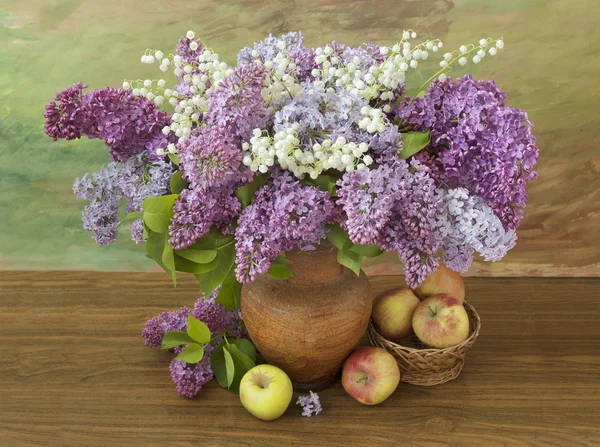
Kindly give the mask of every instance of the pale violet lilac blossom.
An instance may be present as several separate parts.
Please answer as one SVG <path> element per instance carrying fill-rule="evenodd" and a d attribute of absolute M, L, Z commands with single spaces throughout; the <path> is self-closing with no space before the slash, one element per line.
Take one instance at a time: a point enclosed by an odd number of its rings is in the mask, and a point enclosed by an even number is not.
<path fill-rule="evenodd" d="M 83 212 L 83 227 L 94 234 L 94 238 L 99 245 L 104 245 L 112 243 L 117 239 L 120 222 L 118 218 L 119 206 L 119 200 L 126 200 L 125 213 L 142 212 L 142 204 L 145 199 L 152 196 L 160 196 L 166 194 L 169 188 L 169 183 L 173 170 L 169 164 L 161 160 L 152 163 L 140 156 L 134 156 L 125 163 L 111 162 L 105 166 L 97 173 L 87 173 L 82 177 L 75 180 L 73 190 L 76 196 L 89 201 Z M 139 219 L 132 223 L 132 239 L 137 243 L 143 242 L 143 225 Z"/>
<path fill-rule="evenodd" d="M 318 415 L 322 410 L 322 406 L 320 402 L 320 399 L 317 393 L 310 391 L 310 395 L 300 395 L 296 403 L 297 405 L 301 405 L 303 410 L 302 415 L 303 416 L 309 417 Z"/>
<path fill-rule="evenodd" d="M 483 256 L 485 261 L 497 261 L 503 258 L 506 254 L 516 243 L 516 232 L 512 230 L 505 230 L 500 220 L 482 198 L 472 195 L 464 188 L 456 188 L 442 191 L 444 208 L 442 213 L 438 215 L 436 224 L 442 243 L 444 261 L 448 267 L 456 271 L 466 271 L 471 263 L 474 251 L 478 252 Z"/>
<path fill-rule="evenodd" d="M 265 68 L 255 63 L 248 63 L 237 68 L 219 84 L 218 88 L 208 94 L 208 102 L 207 125 L 227 128 L 230 140 L 246 141 L 252 133 L 253 129 L 265 127 L 271 118 L 261 95 L 266 75 Z"/>

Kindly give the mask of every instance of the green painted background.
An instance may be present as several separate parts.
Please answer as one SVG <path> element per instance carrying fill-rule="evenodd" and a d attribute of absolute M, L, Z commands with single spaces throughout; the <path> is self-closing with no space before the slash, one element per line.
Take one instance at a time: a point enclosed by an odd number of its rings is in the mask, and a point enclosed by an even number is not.
<path fill-rule="evenodd" d="M 541 149 L 540 179 L 530 187 L 531 203 L 519 233 L 520 243 L 503 262 L 491 266 L 475 263 L 470 274 L 600 275 L 600 126 L 598 121 L 600 80 L 600 2 L 589 0 L 528 1 L 524 0 L 445 1 L 441 0 L 377 1 L 321 0 L 317 1 L 201 0 L 192 1 L 88 0 L 0 0 L 0 269 L 149 269 L 153 265 L 141 255 L 141 249 L 130 242 L 124 227 L 122 240 L 109 247 L 98 248 L 79 222 L 83 203 L 72 195 L 71 184 L 75 177 L 97 169 L 108 160 L 103 144 L 97 141 L 53 142 L 43 134 L 43 107 L 56 91 L 80 80 L 95 88 L 120 85 L 124 78 L 161 77 L 157 68 L 139 64 L 140 56 L 147 47 L 172 50 L 178 37 L 192 28 L 229 62 L 233 62 L 238 49 L 269 34 L 303 29 L 308 46 L 319 45 L 335 39 L 351 45 L 369 40 L 389 44 L 397 40 L 405 27 L 417 30 L 421 37 L 441 38 L 450 50 L 487 36 L 505 36 L 506 48 L 495 60 L 487 60 L 473 71 L 476 77 L 493 78 L 509 93 L 510 103 L 529 111 Z M 376 273 L 397 271 L 396 263 L 391 259 L 375 268 Z"/>

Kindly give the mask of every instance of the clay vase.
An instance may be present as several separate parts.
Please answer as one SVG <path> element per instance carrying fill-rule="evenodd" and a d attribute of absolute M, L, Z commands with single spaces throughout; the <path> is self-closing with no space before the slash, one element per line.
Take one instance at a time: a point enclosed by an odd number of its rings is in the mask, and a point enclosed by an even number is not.
<path fill-rule="evenodd" d="M 243 319 L 252 341 L 268 363 L 278 366 L 288 374 L 297 391 L 315 390 L 324 388 L 330 385 L 345 359 L 356 346 L 365 332 L 371 314 L 372 302 L 370 285 L 363 271 L 359 278 L 351 271 L 337 262 L 337 249 L 326 241 L 312 251 L 291 251 L 285 256 L 293 262 L 289 266 L 293 276 L 286 280 L 275 279 L 268 275 L 261 275 L 253 283 L 244 285 L 241 294 L 241 310 Z"/>

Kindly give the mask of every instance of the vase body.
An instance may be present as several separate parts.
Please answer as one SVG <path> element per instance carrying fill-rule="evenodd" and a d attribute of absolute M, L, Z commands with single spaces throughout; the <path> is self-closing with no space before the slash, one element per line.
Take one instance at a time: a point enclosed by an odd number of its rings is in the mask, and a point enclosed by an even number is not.
<path fill-rule="evenodd" d="M 360 278 L 337 262 L 337 249 L 327 242 L 320 245 L 314 251 L 296 251 L 288 253 L 287 258 L 293 263 L 289 266 L 293 276 L 286 280 L 278 280 L 265 274 L 258 277 L 253 283 L 244 285 L 241 294 L 241 306 L 242 316 L 252 341 L 268 363 L 278 366 L 288 374 L 297 390 L 320 389 L 330 384 L 345 359 L 361 339 L 367 327 L 371 312 L 372 302 L 370 286 L 367 277 L 361 270 Z"/>

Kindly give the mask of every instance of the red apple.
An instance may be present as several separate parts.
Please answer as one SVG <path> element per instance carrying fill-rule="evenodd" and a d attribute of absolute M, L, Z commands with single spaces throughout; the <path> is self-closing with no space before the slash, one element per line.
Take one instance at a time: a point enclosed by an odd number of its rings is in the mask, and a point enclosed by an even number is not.
<path fill-rule="evenodd" d="M 387 399 L 394 391 L 398 385 L 400 380 L 400 370 L 393 356 L 382 348 L 366 347 L 353 352 L 347 359 L 343 368 L 342 383 L 343 387 L 348 394 L 357 401 L 366 405 L 375 405 L 380 403 Z"/>
<path fill-rule="evenodd" d="M 464 283 L 460 274 L 442 264 L 441 264 L 437 270 L 426 278 L 422 284 L 418 288 L 414 289 L 414 293 L 422 300 L 436 294 L 447 294 L 456 298 L 462 303 L 464 301 L 465 293 Z"/>
<path fill-rule="evenodd" d="M 386 291 L 375 298 L 371 317 L 380 334 L 385 338 L 392 341 L 398 341 L 403 337 L 412 333 L 412 317 L 415 309 L 420 302 L 419 300 L 409 288 L 402 287 Z"/>
<path fill-rule="evenodd" d="M 457 345 L 467 339 L 469 332 L 469 321 L 468 316 L 461 301 L 447 294 L 438 294 L 430 297 L 421 302 L 417 307 L 414 313 L 412 321 L 413 328 L 416 335 L 423 343 L 434 348 L 445 348 Z"/>

